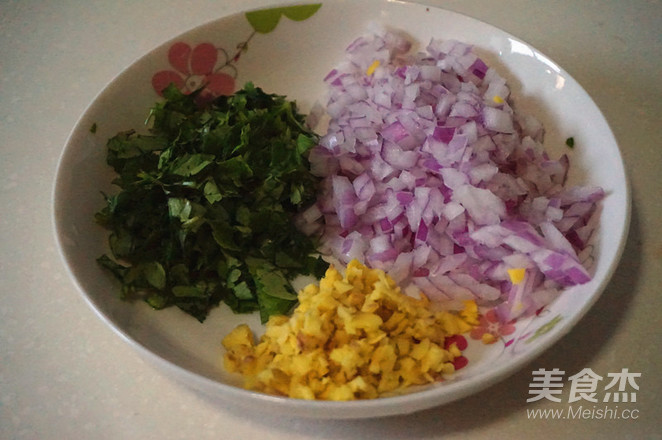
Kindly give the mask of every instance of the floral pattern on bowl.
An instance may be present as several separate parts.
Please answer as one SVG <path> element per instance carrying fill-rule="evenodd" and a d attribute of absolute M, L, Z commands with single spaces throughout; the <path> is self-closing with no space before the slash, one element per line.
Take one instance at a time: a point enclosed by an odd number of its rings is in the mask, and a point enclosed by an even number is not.
<path fill-rule="evenodd" d="M 491 309 L 479 316 L 479 323 L 470 333 L 470 337 L 476 340 L 480 340 L 487 344 L 494 343 L 498 338 L 512 334 L 515 330 L 514 322 L 501 322 L 495 309 Z"/>
<path fill-rule="evenodd" d="M 272 32 L 276 27 L 282 16 L 286 17 L 294 21 L 302 21 L 314 15 L 322 4 L 314 4 L 273 8 L 247 12 L 245 16 L 253 30 L 245 40 L 237 44 L 235 51 L 231 56 L 229 51 L 222 47 L 218 47 L 209 42 L 200 43 L 194 46 L 182 41 L 178 41 L 171 45 L 168 51 L 167 57 L 171 69 L 161 70 L 154 74 L 151 81 L 153 89 L 159 96 L 163 96 L 163 92 L 171 83 L 186 95 L 200 90 L 198 97 L 200 102 L 208 102 L 219 96 L 232 94 L 236 89 L 237 65 L 242 53 L 248 50 L 248 43 L 258 33 L 264 34 Z"/>
<path fill-rule="evenodd" d="M 169 48 L 168 57 L 169 62 L 173 70 L 162 70 L 154 74 L 152 78 L 152 86 L 161 97 L 164 91 L 171 83 L 181 91 L 187 94 L 204 87 L 199 97 L 205 100 L 222 95 L 229 95 L 235 91 L 235 68 L 232 62 L 238 55 L 230 59 L 226 50 L 209 43 L 201 43 L 192 48 L 189 44 L 182 42 L 176 42 Z"/>

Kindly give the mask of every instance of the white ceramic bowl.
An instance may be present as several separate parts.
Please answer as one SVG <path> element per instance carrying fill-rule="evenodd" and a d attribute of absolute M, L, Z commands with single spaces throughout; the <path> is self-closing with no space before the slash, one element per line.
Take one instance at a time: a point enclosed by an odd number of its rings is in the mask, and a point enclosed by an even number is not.
<path fill-rule="evenodd" d="M 459 14 L 420 5 L 380 0 L 325 0 L 320 8 L 281 9 L 255 15 L 252 23 L 244 13 L 221 18 L 195 28 L 154 49 L 121 73 L 96 97 L 72 131 L 60 160 L 54 191 L 54 222 L 61 254 L 76 285 L 97 315 L 141 354 L 187 385 L 225 402 L 288 415 L 327 418 L 359 418 L 406 413 L 440 405 L 477 392 L 517 371 L 571 330 L 605 288 L 622 252 L 628 227 L 630 207 L 628 186 L 619 149 L 610 129 L 599 109 L 576 81 L 558 65 L 530 45 L 494 27 Z M 345 47 L 358 36 L 366 32 L 371 21 L 404 31 L 424 46 L 430 38 L 455 39 L 474 44 L 477 52 L 509 81 L 518 108 L 539 118 L 546 127 L 546 148 L 556 156 L 561 148 L 571 156 L 572 181 L 603 186 L 607 195 L 602 205 L 600 228 L 594 238 L 592 260 L 593 281 L 568 290 L 538 316 L 518 322 L 514 331 L 491 345 L 470 344 L 466 354 L 471 362 L 452 379 L 402 396 L 350 402 L 307 401 L 263 395 L 241 389 L 238 379 L 222 370 L 220 339 L 239 323 L 247 322 L 259 333 L 259 319 L 252 315 L 233 315 L 225 305 L 215 309 L 203 325 L 175 308 L 156 312 L 143 303 L 129 304 L 118 299 L 118 283 L 97 265 L 95 259 L 106 251 L 107 232 L 94 223 L 94 213 L 104 205 L 99 191 L 112 192 L 112 171 L 105 163 L 105 141 L 119 131 L 141 127 L 149 108 L 159 99 L 152 83 L 179 77 L 181 84 L 192 87 L 217 68 L 219 90 L 232 85 L 224 74 L 236 76 L 235 85 L 239 88 L 248 79 L 267 91 L 293 97 L 305 112 L 326 93 L 321 78 L 342 59 Z M 194 48 L 205 42 L 216 48 L 216 63 L 212 56 Z M 233 61 L 237 46 L 247 42 L 249 50 Z M 564 147 L 565 138 L 573 136 L 578 147 L 571 151 Z M 187 50 L 192 49 L 189 58 L 197 72 L 186 72 Z M 169 51 L 180 55 L 179 62 L 169 58 Z M 94 123 L 98 127 L 95 134 L 89 130 Z"/>

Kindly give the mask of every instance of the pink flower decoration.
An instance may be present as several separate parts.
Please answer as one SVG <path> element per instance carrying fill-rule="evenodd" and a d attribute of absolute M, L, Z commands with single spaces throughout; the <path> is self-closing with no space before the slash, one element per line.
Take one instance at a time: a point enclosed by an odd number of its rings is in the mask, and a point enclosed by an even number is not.
<path fill-rule="evenodd" d="M 233 94 L 235 87 L 235 81 L 234 77 L 220 70 L 231 65 L 227 60 L 221 60 L 221 67 L 216 68 L 219 58 L 219 50 L 210 43 L 202 43 L 192 48 L 187 43 L 177 42 L 172 45 L 168 52 L 168 60 L 174 70 L 162 70 L 152 76 L 152 85 L 155 91 L 161 96 L 164 89 L 172 83 L 184 93 L 190 93 L 204 86 L 199 96 L 202 100 L 207 101 L 217 96 Z M 221 54 L 227 59 L 226 53 L 220 49 Z"/>
<path fill-rule="evenodd" d="M 445 338 L 444 349 L 448 350 L 452 344 L 456 344 L 457 348 L 461 351 L 467 349 L 468 343 L 465 337 L 459 334 L 457 335 L 453 335 Z M 468 363 L 468 359 L 464 356 L 457 356 L 452 362 L 456 371 L 461 369 L 465 367 Z"/>
<path fill-rule="evenodd" d="M 515 331 L 515 327 L 512 322 L 508 322 L 504 323 L 500 321 L 494 308 L 490 310 L 479 318 L 479 325 L 473 328 L 470 333 L 470 338 L 477 340 L 483 339 L 484 335 L 487 334 L 492 336 L 492 341 L 488 343 L 495 342 L 499 337 L 509 335 Z"/>
<path fill-rule="evenodd" d="M 453 359 L 452 363 L 454 367 L 455 371 L 457 371 L 467 366 L 468 364 L 468 359 L 464 356 L 458 356 L 457 358 Z"/>
<path fill-rule="evenodd" d="M 462 351 L 468 347 L 468 343 L 465 337 L 459 334 L 457 334 L 445 338 L 444 347 L 447 351 L 454 342 L 458 349 Z"/>

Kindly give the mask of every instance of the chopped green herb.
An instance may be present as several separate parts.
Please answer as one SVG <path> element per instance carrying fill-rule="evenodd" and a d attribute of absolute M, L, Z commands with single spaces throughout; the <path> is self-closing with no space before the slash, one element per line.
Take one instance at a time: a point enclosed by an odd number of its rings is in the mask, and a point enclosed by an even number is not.
<path fill-rule="evenodd" d="M 282 96 L 266 93 L 248 82 L 243 89 L 230 97 L 220 97 L 205 107 L 196 106 L 195 93 L 187 96 L 172 86 L 164 91 L 165 101 L 154 106 L 148 119 L 153 125 L 148 135 L 141 135 L 132 130 L 119 133 L 107 142 L 107 162 L 118 174 L 114 182 L 121 190 L 115 195 L 105 195 L 106 206 L 96 214 L 96 221 L 110 231 L 109 244 L 113 258 L 103 254 L 97 261 L 122 282 L 121 296 L 125 299 L 141 298 L 156 309 L 176 306 L 203 322 L 211 309 L 223 301 L 237 313 L 259 311 L 264 322 L 273 314 L 287 313 L 296 303 L 296 295 L 289 282 L 299 275 L 312 275 L 320 279 L 328 265 L 315 253 L 317 243 L 294 226 L 293 217 L 315 202 L 319 179 L 310 173 L 307 158 L 308 150 L 317 143 L 318 137 L 306 127 L 295 103 Z"/>
<path fill-rule="evenodd" d="M 97 124 L 96 122 L 92 124 L 90 128 L 90 132 L 93 134 L 95 134 L 97 130 Z"/>
<path fill-rule="evenodd" d="M 575 142 L 574 137 L 570 137 L 566 139 L 566 145 L 570 148 L 574 148 Z"/>

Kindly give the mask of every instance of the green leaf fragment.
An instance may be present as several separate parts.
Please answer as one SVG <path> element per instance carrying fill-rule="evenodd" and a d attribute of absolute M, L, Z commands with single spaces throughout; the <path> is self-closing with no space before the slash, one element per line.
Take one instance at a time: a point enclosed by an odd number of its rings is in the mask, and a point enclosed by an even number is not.
<path fill-rule="evenodd" d="M 163 146 L 161 140 L 153 136 L 140 135 L 136 135 L 134 130 L 131 130 L 119 133 L 108 141 L 107 146 L 108 150 L 113 153 L 113 157 L 120 159 L 127 159 L 136 157 L 145 153 L 161 149 Z"/>
<path fill-rule="evenodd" d="M 103 255 L 97 259 L 99 265 L 109 270 L 115 276 L 120 279 L 124 278 L 128 269 L 128 268 L 117 263 L 111 259 L 107 255 Z"/>
<path fill-rule="evenodd" d="M 242 274 L 241 270 L 235 268 L 231 270 L 227 278 L 227 280 L 229 284 L 233 284 L 237 282 L 240 278 Z"/>
<path fill-rule="evenodd" d="M 206 199 L 210 204 L 220 201 L 223 197 L 218 188 L 216 184 L 212 179 L 205 184 L 203 192 Z"/>
<path fill-rule="evenodd" d="M 270 295 L 263 290 L 259 290 L 257 294 L 261 322 L 264 324 L 268 321 L 270 316 L 281 315 L 288 314 L 295 305 L 296 301 L 287 300 L 274 296 Z"/>
<path fill-rule="evenodd" d="M 168 212 L 171 217 L 177 218 L 181 221 L 184 222 L 188 220 L 192 210 L 192 206 L 189 200 L 181 198 L 169 198 L 167 204 L 168 202 Z"/>
<path fill-rule="evenodd" d="M 254 295 L 246 282 L 242 280 L 242 282 L 234 286 L 233 287 L 233 291 L 236 297 L 241 300 L 250 300 L 254 299 Z"/>
<path fill-rule="evenodd" d="M 317 144 L 316 140 L 313 138 L 304 134 L 299 134 L 297 138 L 297 154 L 301 156 Z"/>
<path fill-rule="evenodd" d="M 212 225 L 212 236 L 216 243 L 223 249 L 227 251 L 241 251 L 241 247 L 239 245 L 236 241 L 234 237 L 232 228 L 227 225 L 217 223 Z"/>
<path fill-rule="evenodd" d="M 174 162 L 172 166 L 172 173 L 176 175 L 189 177 L 197 174 L 213 162 L 213 156 L 205 154 L 194 154 L 192 155 L 185 155 Z"/>
<path fill-rule="evenodd" d="M 295 205 L 300 204 L 303 198 L 304 188 L 300 186 L 296 185 L 292 187 L 290 195 L 290 202 Z"/>
<path fill-rule="evenodd" d="M 243 205 L 240 205 L 236 210 L 236 219 L 239 224 L 245 226 L 250 226 L 251 222 L 251 214 L 250 210 L 247 206 Z"/>
<path fill-rule="evenodd" d="M 164 289 L 166 285 L 166 274 L 165 270 L 162 265 L 158 262 L 155 261 L 150 263 L 145 264 L 143 268 L 146 280 L 154 287 L 158 289 Z"/>
<path fill-rule="evenodd" d="M 297 296 L 290 284 L 280 272 L 267 270 L 257 270 L 255 276 L 255 281 L 258 286 L 258 291 L 261 291 L 265 294 L 286 300 L 292 301 L 296 300 Z"/>
<path fill-rule="evenodd" d="M 195 286 L 189 286 L 179 285 L 172 288 L 172 293 L 177 297 L 205 297 L 206 295 L 204 290 L 199 288 Z"/>
<path fill-rule="evenodd" d="M 155 309 L 159 310 L 165 308 L 168 304 L 168 303 L 167 299 L 163 296 L 159 294 L 154 293 L 150 293 L 145 299 L 145 300 L 149 305 Z"/>
<path fill-rule="evenodd" d="M 118 257 L 122 257 L 128 255 L 132 252 L 133 246 L 133 240 L 129 232 L 122 229 L 118 229 L 113 233 L 109 236 L 109 245 L 113 254 Z"/>

